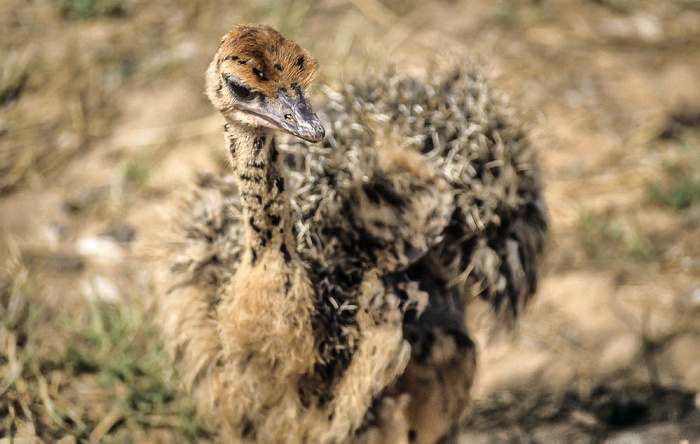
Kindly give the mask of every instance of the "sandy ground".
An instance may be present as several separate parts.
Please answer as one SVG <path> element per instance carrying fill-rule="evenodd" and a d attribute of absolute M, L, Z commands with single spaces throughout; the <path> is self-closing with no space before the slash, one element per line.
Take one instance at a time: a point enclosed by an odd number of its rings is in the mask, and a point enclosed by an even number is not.
<path fill-rule="evenodd" d="M 148 240 L 157 235 L 177 195 L 188 188 L 196 171 L 224 169 L 219 122 L 202 93 L 203 73 L 220 37 L 232 24 L 247 21 L 270 23 L 311 50 L 320 64 L 319 83 L 337 84 L 355 75 L 371 75 L 389 62 L 404 70 L 421 70 L 439 53 L 476 55 L 492 68 L 494 83 L 522 109 L 541 156 L 552 230 L 538 295 L 513 331 L 503 330 L 476 302 L 469 321 L 481 354 L 471 414 L 458 442 L 700 442 L 700 145 L 700 5 L 696 0 L 496 1 L 329 0 L 280 2 L 128 1 L 84 2 L 97 7 L 95 16 L 82 16 L 66 6 L 80 2 L 7 0 L 0 7 L 0 243 L 5 289 L 14 288 L 21 273 L 32 304 L 41 306 L 46 320 L 37 330 L 48 337 L 62 319 L 83 319 L 94 298 L 124 305 L 131 293 L 148 294 L 150 284 Z M 83 441 L 124 437 L 131 442 L 183 440 L 175 426 L 171 435 L 155 433 L 170 426 L 140 422 L 138 431 L 124 415 L 111 418 L 107 407 L 84 421 Z M 0 395 L 0 415 L 8 420 L 15 414 L 8 393 L 13 393 L 12 348 L 0 357 L 4 372 Z M 44 371 L 49 394 L 78 383 L 61 379 L 59 367 Z M 35 435 L 60 439 L 63 428 L 34 428 Z M 21 350 L 23 344 L 8 326 L 1 339 Z M 78 396 L 72 404 L 89 411 L 91 398 Z M 12 426 L 31 435 L 32 423 Z M 7 297 L 2 301 L 5 315 L 11 312 Z"/>

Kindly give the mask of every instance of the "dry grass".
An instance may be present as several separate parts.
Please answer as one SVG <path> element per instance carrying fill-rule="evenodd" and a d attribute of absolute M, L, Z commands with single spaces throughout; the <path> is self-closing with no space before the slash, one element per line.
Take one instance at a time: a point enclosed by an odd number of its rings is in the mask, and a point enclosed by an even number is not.
<path fill-rule="evenodd" d="M 177 396 L 175 377 L 167 364 L 168 360 L 160 346 L 141 299 L 137 294 L 125 295 L 121 303 L 116 305 L 95 297 L 77 311 L 63 313 L 60 309 L 42 301 L 46 293 L 36 286 L 37 276 L 16 261 L 7 265 L 7 275 L 0 283 L 0 371 L 4 375 L 0 391 L 3 400 L 0 410 L 4 419 L 0 426 L 0 435 L 19 438 L 41 438 L 49 442 L 72 437 L 80 441 L 109 442 L 118 440 L 120 436 L 158 436 L 165 442 L 207 439 L 208 432 L 194 417 L 193 409 L 187 400 Z"/>

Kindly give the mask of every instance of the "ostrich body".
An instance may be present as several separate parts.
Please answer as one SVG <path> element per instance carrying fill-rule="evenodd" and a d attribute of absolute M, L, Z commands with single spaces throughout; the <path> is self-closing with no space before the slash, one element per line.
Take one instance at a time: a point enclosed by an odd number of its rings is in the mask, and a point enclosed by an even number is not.
<path fill-rule="evenodd" d="M 184 204 L 160 280 L 157 308 L 165 342 L 180 370 L 184 385 L 197 399 L 199 409 L 225 441 L 277 443 L 436 442 L 454 427 L 467 406 L 475 365 L 475 353 L 464 324 L 464 309 L 473 294 L 487 298 L 497 309 L 514 314 L 536 288 L 536 262 L 546 226 L 537 171 L 532 152 L 520 128 L 509 124 L 480 77 L 459 68 L 436 85 L 388 74 L 386 83 L 350 85 L 340 93 L 327 90 L 318 118 L 303 95 L 314 76 L 315 62 L 306 51 L 265 25 L 236 27 L 224 37 L 206 76 L 207 95 L 224 118 L 225 136 L 233 177 L 202 176 L 191 198 Z M 277 145 L 273 132 L 284 132 L 313 143 L 325 138 L 321 120 L 333 123 L 321 146 L 291 141 Z M 467 99 L 437 104 L 441 95 Z M 453 113 L 470 106 L 458 120 Z"/>

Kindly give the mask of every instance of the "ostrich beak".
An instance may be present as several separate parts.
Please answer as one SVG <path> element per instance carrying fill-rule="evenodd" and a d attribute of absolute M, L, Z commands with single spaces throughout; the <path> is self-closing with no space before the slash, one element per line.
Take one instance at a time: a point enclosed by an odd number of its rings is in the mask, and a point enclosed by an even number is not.
<path fill-rule="evenodd" d="M 256 109 L 249 107 L 241 106 L 242 109 L 258 117 L 263 125 L 273 129 L 284 131 L 307 141 L 316 143 L 322 141 L 325 133 L 322 123 L 303 95 L 301 88 L 297 88 L 295 97 L 290 95 L 284 90 L 280 89 L 275 100 L 266 99 L 260 108 Z"/>
<path fill-rule="evenodd" d="M 275 124 L 281 129 L 310 142 L 321 142 L 325 134 L 325 131 L 320 120 L 312 108 L 306 100 L 300 88 L 298 87 L 296 97 L 292 97 L 282 90 L 279 90 L 276 105 L 270 111 L 270 116 Z"/>

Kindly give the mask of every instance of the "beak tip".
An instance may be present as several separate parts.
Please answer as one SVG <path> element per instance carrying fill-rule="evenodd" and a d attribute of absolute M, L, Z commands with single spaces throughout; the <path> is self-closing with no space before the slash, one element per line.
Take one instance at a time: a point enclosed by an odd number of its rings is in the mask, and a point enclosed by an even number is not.
<path fill-rule="evenodd" d="M 313 130 L 306 134 L 305 136 L 298 134 L 297 135 L 306 140 L 312 143 L 318 143 L 322 142 L 325 136 L 325 128 L 321 125 L 316 126 L 315 124 Z"/>

